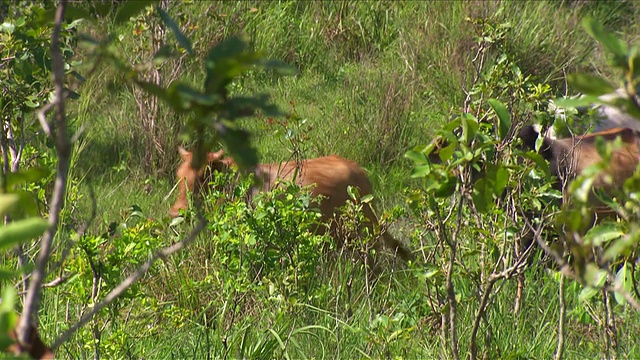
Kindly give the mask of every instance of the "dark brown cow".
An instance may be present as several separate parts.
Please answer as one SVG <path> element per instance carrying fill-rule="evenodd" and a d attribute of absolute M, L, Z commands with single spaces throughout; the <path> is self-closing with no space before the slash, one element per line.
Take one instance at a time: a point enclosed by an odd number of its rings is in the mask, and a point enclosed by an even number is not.
<path fill-rule="evenodd" d="M 372 193 L 371 183 L 365 173 L 356 163 L 337 156 L 329 156 L 305 160 L 300 163 L 299 170 L 296 162 L 286 162 L 282 164 L 259 164 L 255 171 L 256 177 L 262 181 L 262 189 L 254 189 L 253 194 L 258 191 L 268 191 L 274 187 L 278 179 L 291 180 L 295 175 L 299 186 L 315 185 L 311 189 L 312 196 L 323 196 L 319 205 L 323 222 L 329 222 L 334 217 L 337 208 L 343 206 L 349 198 L 347 187 L 351 185 L 358 188 L 361 196 Z M 179 151 L 183 161 L 177 171 L 178 183 L 178 196 L 177 200 L 170 210 L 170 214 L 173 218 L 179 214 L 179 210 L 187 208 L 187 191 L 199 190 L 203 183 L 206 167 L 196 171 L 191 168 L 192 153 L 180 148 Z M 227 171 L 234 163 L 232 159 L 224 158 L 224 152 L 221 150 L 217 152 L 208 153 L 207 160 L 208 165 L 212 171 Z M 397 253 L 402 259 L 407 260 L 413 259 L 413 253 L 386 231 L 381 234 L 383 243 Z M 364 214 L 370 220 L 369 229 L 377 224 L 377 219 L 369 204 L 363 204 Z M 336 224 L 332 221 L 331 233 L 336 238 Z M 379 251 L 383 245 L 378 242 L 374 248 Z M 323 226 L 317 230 L 323 232 Z"/>
<path fill-rule="evenodd" d="M 608 130 L 590 134 L 560 139 L 543 138 L 543 143 L 540 149 L 540 154 L 550 162 L 550 171 L 563 182 L 571 179 L 580 174 L 586 168 L 603 160 L 596 148 L 596 140 L 599 136 L 609 143 L 614 142 L 618 137 L 623 145 L 614 151 L 610 161 L 602 172 L 598 174 L 593 183 L 593 188 L 607 192 L 621 189 L 625 180 L 632 176 L 635 171 L 640 159 L 640 132 L 627 128 L 614 128 Z M 534 149 L 538 134 L 532 126 L 526 126 L 517 134 L 528 148 Z"/>
<path fill-rule="evenodd" d="M 43 360 L 54 359 L 54 354 L 50 348 L 45 344 L 43 342 L 39 336 L 35 326 L 33 326 L 29 338 L 29 344 L 22 345 L 18 343 L 15 329 L 10 330 L 9 335 L 10 339 L 15 341 L 3 351 L 17 357 L 23 354 L 28 354 L 33 359 L 39 359 Z M 18 316 L 16 323 L 20 321 L 20 317 Z"/>

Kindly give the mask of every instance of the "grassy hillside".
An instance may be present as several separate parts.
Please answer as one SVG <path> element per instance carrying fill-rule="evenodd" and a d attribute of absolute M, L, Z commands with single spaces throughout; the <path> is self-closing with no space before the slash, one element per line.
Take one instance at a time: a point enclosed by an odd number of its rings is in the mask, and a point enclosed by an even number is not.
<path fill-rule="evenodd" d="M 297 4 L 289 2 L 203 2 L 175 5 L 172 11 L 188 25 L 186 33 L 196 39 L 196 50 L 202 52 L 229 34 L 245 33 L 257 49 L 263 49 L 267 56 L 285 60 L 299 69 L 299 74 L 292 78 L 275 79 L 261 75 L 247 77 L 233 87 L 238 93 L 268 91 L 284 110 L 292 111 L 292 102 L 299 116 L 307 120 L 308 138 L 304 144 L 305 155 L 310 157 L 335 153 L 354 160 L 370 171 L 377 193 L 383 202 L 398 203 L 397 195 L 406 177 L 407 164 L 401 156 L 407 148 L 428 141 L 436 128 L 460 111 L 475 71 L 471 63 L 479 50 L 475 41 L 483 29 L 471 19 L 484 19 L 505 34 L 500 46 L 534 82 L 550 84 L 556 94 L 572 93 L 571 89 L 565 89 L 564 75 L 580 70 L 606 71 L 600 51 L 578 24 L 583 15 L 596 15 L 609 26 L 633 37 L 634 3 L 537 2 L 530 4 L 515 2 L 454 2 L 450 4 L 375 2 L 306 2 Z M 113 78 L 113 70 L 106 68 L 97 73 L 83 88 L 88 96 L 78 109 L 79 118 L 89 125 L 88 137 L 90 144 L 81 158 L 81 172 L 109 187 L 118 168 L 138 182 L 172 181 L 179 141 L 180 119 L 160 108 L 159 124 L 162 154 L 150 154 L 141 143 L 143 139 L 136 102 L 131 88 L 118 88 L 112 93 L 104 82 Z M 275 129 L 264 126 L 264 118 L 246 121 L 264 161 L 283 161 L 288 155 L 286 140 L 273 135 Z M 119 45 L 125 54 L 133 53 L 131 61 L 138 61 L 146 39 L 142 37 L 133 43 L 126 37 Z M 199 64 L 176 64 L 186 80 L 202 76 Z M 156 161 L 156 176 L 148 177 L 148 170 L 140 167 L 151 155 Z"/>
<path fill-rule="evenodd" d="M 235 94 L 268 92 L 280 107 L 296 116 L 270 121 L 262 115 L 242 121 L 265 163 L 287 160 L 294 149 L 309 157 L 337 154 L 358 162 L 371 176 L 380 213 L 397 205 L 406 209 L 407 192 L 419 185 L 409 179 L 412 165 L 403 155 L 414 146 L 428 143 L 437 129 L 464 110 L 470 88 L 506 55 L 531 84 L 549 84 L 549 97 L 576 93 L 566 87 L 566 75 L 577 71 L 598 73 L 614 78 L 602 52 L 579 24 L 583 17 L 592 16 L 633 43 L 638 41 L 638 2 L 536 1 L 406 1 L 313 1 L 170 2 L 168 11 L 191 40 L 200 60 L 209 48 L 231 34 L 243 34 L 268 57 L 281 59 L 299 69 L 296 76 L 279 78 L 267 73 L 253 73 L 230 86 Z M 382 279 L 372 287 L 358 262 L 331 252 L 316 253 L 317 268 L 303 289 L 294 275 L 278 283 L 267 277 L 248 280 L 247 269 L 230 263 L 230 250 L 211 227 L 191 247 L 153 268 L 140 285 L 60 348 L 61 357 L 82 358 L 93 356 L 95 332 L 101 333 L 100 350 L 104 358 L 373 358 L 402 359 L 451 358 L 443 330 L 447 325 L 441 287 L 431 285 L 432 264 L 424 260 L 408 267 L 390 260 Z M 102 64 L 79 89 L 83 100 L 68 103 L 69 110 L 87 129 L 78 149 L 72 174 L 81 188 L 71 217 L 88 218 L 90 186 L 96 194 L 98 216 L 89 229 L 94 241 L 114 222 L 126 224 L 126 235 L 100 246 L 129 248 L 129 244 L 147 244 L 137 253 L 123 253 L 131 262 L 114 270 L 128 271 L 155 246 L 170 244 L 187 234 L 189 223 L 169 227 L 166 213 L 175 199 L 174 188 L 182 119 L 160 103 L 157 120 L 156 145 L 150 148 L 141 121 L 140 99 L 114 69 Z M 498 284 L 480 336 L 483 358 L 552 358 L 556 347 L 558 314 L 557 278 L 535 264 L 526 273 L 522 308 L 517 315 L 512 310 L 518 284 L 510 278 Z M 606 336 L 596 310 L 605 307 L 602 298 L 582 307 L 578 298 L 581 288 L 574 283 L 566 288 L 568 315 L 565 358 L 640 357 L 640 350 L 634 339 L 640 325 L 637 314 L 627 307 L 616 308 L 619 344 L 609 353 Z M 78 318 L 89 298 L 89 278 L 45 292 L 42 333 L 48 340 L 60 333 L 66 321 Z M 134 63 L 149 56 L 151 29 L 155 23 L 127 22 L 116 29 L 108 17 L 97 24 L 85 24 L 83 31 L 97 35 L 105 31 L 123 34 L 115 46 Z M 454 282 L 459 295 L 459 337 L 461 353 L 466 357 L 474 312 L 479 303 L 477 259 L 465 259 L 468 273 L 457 273 Z M 390 225 L 392 233 L 423 253 L 440 246 L 409 212 L 403 212 Z M 192 83 L 203 77 L 201 60 L 168 62 L 160 71 L 165 83 L 177 77 Z M 217 214 L 243 229 L 242 205 L 236 204 Z M 84 267 L 82 250 L 72 250 L 70 267 Z M 465 246 L 473 249 L 478 233 L 464 233 Z M 136 205 L 144 216 L 142 220 L 131 214 L 130 206 Z M 288 130 L 303 141 L 295 144 L 285 136 Z"/>

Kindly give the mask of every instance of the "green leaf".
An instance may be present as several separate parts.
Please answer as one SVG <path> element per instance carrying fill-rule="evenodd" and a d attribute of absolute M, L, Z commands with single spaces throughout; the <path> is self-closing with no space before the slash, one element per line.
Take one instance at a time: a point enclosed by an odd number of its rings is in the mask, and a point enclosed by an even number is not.
<path fill-rule="evenodd" d="M 17 292 L 13 286 L 5 286 L 2 292 L 2 300 L 0 303 L 0 314 L 9 313 L 14 311 L 14 307 L 17 299 Z"/>
<path fill-rule="evenodd" d="M 621 58 L 625 58 L 627 54 L 627 45 L 614 35 L 604 30 L 603 26 L 596 20 L 594 18 L 588 17 L 583 20 L 582 24 L 588 34 L 598 41 L 607 51 L 619 59 Z"/>
<path fill-rule="evenodd" d="M 185 221 L 184 217 L 180 216 L 174 218 L 170 221 L 169 226 L 172 227 L 176 226 L 184 222 Z"/>
<path fill-rule="evenodd" d="M 444 137 L 448 140 L 450 140 L 450 136 L 454 138 L 456 137 L 454 133 L 454 132 L 457 128 L 461 126 L 462 120 L 461 121 L 461 116 L 456 116 L 456 117 L 443 126 L 442 131 L 444 131 L 445 132 Z"/>
<path fill-rule="evenodd" d="M 597 288 L 601 288 L 605 283 L 607 277 L 607 273 L 596 265 L 592 263 L 588 263 L 585 268 L 584 278 L 588 286 L 592 286 Z"/>
<path fill-rule="evenodd" d="M 628 293 L 633 293 L 633 281 L 629 267 L 627 262 L 624 262 L 623 266 L 619 270 L 616 275 L 615 281 Z M 626 303 L 626 299 L 619 292 L 615 292 L 614 296 L 618 304 L 623 305 Z"/>
<path fill-rule="evenodd" d="M 183 112 L 187 110 L 182 101 L 178 92 L 174 89 L 179 83 L 175 81 L 171 83 L 168 89 L 165 89 L 153 83 L 139 80 L 135 80 L 136 84 L 147 93 L 153 95 L 162 100 L 166 102 L 174 111 L 179 112 Z"/>
<path fill-rule="evenodd" d="M 431 171 L 431 165 L 426 164 L 428 165 L 425 165 L 415 166 L 410 176 L 412 178 L 422 178 L 428 175 Z"/>
<path fill-rule="evenodd" d="M 11 216 L 16 216 L 22 218 L 26 216 L 38 216 L 38 200 L 31 191 L 19 190 L 14 192 L 19 198 L 18 205 L 12 209 Z"/>
<path fill-rule="evenodd" d="M 3 32 L 10 34 L 12 34 L 15 29 L 15 25 L 11 23 L 7 22 L 5 22 L 0 25 L 0 33 Z"/>
<path fill-rule="evenodd" d="M 6 175 L 7 187 L 11 189 L 16 186 L 30 183 L 34 183 L 44 178 L 50 174 L 50 170 L 46 168 L 41 168 L 36 168 L 24 169 L 14 173 L 9 173 Z"/>
<path fill-rule="evenodd" d="M 192 105 L 187 96 L 186 99 L 184 95 L 190 93 L 187 90 L 189 86 L 178 81 L 173 81 L 166 90 L 165 98 L 169 105 L 176 111 L 181 112 L 185 112 L 191 110 Z M 147 86 L 147 90 L 152 91 L 156 91 L 156 95 L 162 96 L 163 89 L 155 85 Z M 198 91 L 194 89 L 192 90 L 195 94 Z"/>
<path fill-rule="evenodd" d="M 625 231 L 620 225 L 613 223 L 606 223 L 598 225 L 591 228 L 584 237 L 585 244 L 592 246 L 601 246 L 611 241 L 612 240 L 617 239 L 625 235 Z"/>
<path fill-rule="evenodd" d="M 153 56 L 153 64 L 156 65 L 160 65 L 170 59 L 171 59 L 177 55 L 176 53 L 171 46 L 167 45 L 163 45 Z"/>
<path fill-rule="evenodd" d="M 226 102 L 226 109 L 227 111 L 226 118 L 232 120 L 249 116 L 253 116 L 258 108 L 265 116 L 274 117 L 284 116 L 283 115 L 277 106 L 270 101 L 270 96 L 267 94 L 259 94 L 251 97 L 239 96 L 233 97 Z"/>
<path fill-rule="evenodd" d="M 15 341 L 8 336 L 8 332 L 4 332 L 0 331 L 0 352 L 5 352 L 6 349 L 11 345 L 15 343 Z M 2 315 L 0 315 L 0 323 L 4 322 L 2 321 Z"/>
<path fill-rule="evenodd" d="M 446 180 L 438 184 L 440 185 L 435 189 L 435 195 L 436 197 L 440 197 L 442 198 L 451 196 L 455 191 L 457 183 L 457 178 L 447 178 Z"/>
<path fill-rule="evenodd" d="M 604 259 L 610 261 L 615 259 L 620 256 L 624 256 L 628 255 L 629 251 L 635 248 L 640 241 L 640 232 L 637 228 L 626 236 L 624 236 L 616 241 L 610 244 L 606 249 L 604 253 Z"/>
<path fill-rule="evenodd" d="M 632 67 L 632 78 L 635 79 L 640 78 L 640 55 L 639 57 L 637 51 L 635 51 L 632 56 L 631 59 L 630 63 Z"/>
<path fill-rule="evenodd" d="M 67 12 L 65 9 L 65 19 L 70 20 L 71 20 L 71 22 L 64 26 L 64 29 L 70 31 L 68 30 L 72 30 L 78 27 L 84 20 L 85 19 L 80 18 L 72 19 L 74 18 L 69 19 L 68 15 L 67 17 Z M 70 49 L 69 49 L 70 51 L 72 50 Z"/>
<path fill-rule="evenodd" d="M 156 0 L 129 0 L 124 3 L 119 5 L 114 22 L 116 26 L 124 22 L 129 20 L 130 18 L 135 17 L 143 10 L 148 6 L 153 4 L 157 2 Z"/>
<path fill-rule="evenodd" d="M 405 153 L 404 157 L 413 161 L 416 165 L 420 165 L 428 163 L 428 159 L 427 158 L 424 154 L 423 152 L 419 152 L 414 150 L 410 150 Z"/>
<path fill-rule="evenodd" d="M 458 144 L 455 142 L 451 142 L 449 145 L 443 148 L 438 151 L 438 155 L 443 163 L 449 160 L 453 155 L 455 151 Z"/>
<path fill-rule="evenodd" d="M 433 278 L 433 277 L 441 275 L 441 270 L 437 269 L 427 269 L 427 271 L 418 273 L 418 274 L 422 280 Z"/>
<path fill-rule="evenodd" d="M 509 180 L 509 172 L 507 168 L 503 166 L 500 166 L 497 171 L 496 173 L 495 182 L 495 194 L 499 196 L 503 192 L 507 185 Z"/>
<path fill-rule="evenodd" d="M 193 51 L 192 46 L 190 40 L 181 32 L 180 28 L 166 12 L 159 7 L 155 7 L 164 23 L 171 29 L 173 33 L 181 47 L 185 49 L 189 55 L 193 55 Z"/>
<path fill-rule="evenodd" d="M 532 160 L 538 169 L 540 169 L 545 175 L 549 175 L 550 174 L 549 165 L 545 159 L 539 154 L 533 151 L 529 151 L 523 152 L 515 151 L 515 153 L 525 158 Z"/>
<path fill-rule="evenodd" d="M 25 273 L 29 273 L 34 270 L 35 264 L 32 262 L 25 264 L 24 266 L 9 270 L 0 268 L 0 281 L 12 281 L 16 278 L 18 278 L 21 274 Z"/>
<path fill-rule="evenodd" d="M 602 101 L 596 96 L 587 95 L 589 96 L 585 96 L 578 98 L 558 98 L 554 100 L 554 101 L 558 107 L 571 108 L 586 107 L 598 103 Z"/>
<path fill-rule="evenodd" d="M 295 75 L 299 72 L 295 67 L 290 65 L 283 61 L 276 59 L 265 59 L 261 61 L 260 60 L 259 65 L 265 69 L 275 70 L 279 75 Z"/>
<path fill-rule="evenodd" d="M 595 96 L 599 96 L 613 92 L 615 89 L 610 83 L 601 77 L 587 74 L 571 74 L 567 77 L 570 85 L 571 85 L 581 92 L 590 95 Z"/>
<path fill-rule="evenodd" d="M 357 189 L 354 187 L 350 185 L 348 186 L 347 187 L 347 192 L 351 200 L 356 200 L 358 196 Z"/>
<path fill-rule="evenodd" d="M 20 197 L 16 194 L 0 194 L 0 215 L 4 215 L 5 214 L 17 203 L 18 203 Z"/>
<path fill-rule="evenodd" d="M 9 346 L 15 342 L 8 335 L 16 326 L 18 321 L 18 317 L 14 309 L 17 299 L 17 292 L 13 286 L 5 286 L 2 291 L 1 298 L 2 296 L 2 302 L 0 302 L 0 351 L 4 351 Z"/>
<path fill-rule="evenodd" d="M 488 102 L 495 112 L 498 118 L 498 129 L 500 140 L 504 140 L 508 133 L 511 126 L 511 120 L 510 115 L 505 105 L 497 100 L 493 99 L 489 99 Z"/>
<path fill-rule="evenodd" d="M 467 143 L 473 139 L 476 135 L 479 125 L 478 120 L 473 115 L 468 113 L 464 113 L 461 117 L 461 121 L 462 133 L 461 140 L 465 143 Z"/>
<path fill-rule="evenodd" d="M 372 194 L 367 194 L 363 196 L 362 197 L 360 200 L 361 203 L 369 203 L 373 201 L 374 197 Z"/>
<path fill-rule="evenodd" d="M 215 124 L 214 127 L 226 146 L 229 153 L 241 169 L 247 169 L 255 167 L 258 163 L 258 154 L 256 149 L 251 146 L 250 147 L 249 134 L 246 130 L 238 129 L 225 122 L 221 121 Z"/>
<path fill-rule="evenodd" d="M 130 253 L 132 249 L 137 245 L 135 244 L 137 243 L 133 242 L 128 244 L 127 245 L 124 250 L 124 254 L 126 255 Z"/>
<path fill-rule="evenodd" d="M 13 222 L 3 227 L 0 227 L 0 249 L 10 247 L 16 244 L 24 242 L 41 235 L 49 227 L 48 223 L 44 218 L 37 217 L 30 218 Z"/>
<path fill-rule="evenodd" d="M 491 206 L 487 203 L 485 195 L 486 189 L 485 183 L 486 183 L 485 179 L 480 179 L 475 183 L 472 194 L 473 203 L 477 211 L 482 214 L 488 212 Z"/>
<path fill-rule="evenodd" d="M 599 290 L 595 288 L 588 286 L 584 288 L 583 289 L 579 295 L 579 301 L 584 302 L 590 299 L 599 293 Z"/>
<path fill-rule="evenodd" d="M 221 99 L 219 95 L 215 94 L 206 94 L 199 91 L 186 84 L 178 83 L 176 86 L 171 88 L 173 95 L 174 91 L 182 100 L 182 104 L 185 105 L 185 108 L 190 108 L 194 104 L 199 105 L 205 107 L 211 107 L 219 103 Z"/>
<path fill-rule="evenodd" d="M 233 79 L 241 75 L 249 69 L 260 59 L 260 54 L 250 51 L 248 43 L 244 39 L 237 36 L 231 36 L 218 44 L 210 50 L 205 60 L 206 75 L 205 80 L 205 90 L 208 92 L 220 92 Z"/>
<path fill-rule="evenodd" d="M 249 47 L 247 42 L 241 37 L 237 36 L 230 36 L 219 43 L 209 51 L 206 60 L 214 63 L 221 60 L 235 58 L 239 57 L 243 53 L 249 51 Z"/>
<path fill-rule="evenodd" d="M 572 194 L 579 202 L 586 203 L 588 199 L 592 189 L 592 185 L 594 181 L 594 177 L 583 177 L 579 177 L 571 183 L 570 188 L 572 190 Z"/>
<path fill-rule="evenodd" d="M 28 107 L 34 109 L 32 108 L 37 108 L 40 106 L 38 102 L 34 102 L 34 100 L 28 97 L 26 98 L 25 99 L 24 104 Z"/>

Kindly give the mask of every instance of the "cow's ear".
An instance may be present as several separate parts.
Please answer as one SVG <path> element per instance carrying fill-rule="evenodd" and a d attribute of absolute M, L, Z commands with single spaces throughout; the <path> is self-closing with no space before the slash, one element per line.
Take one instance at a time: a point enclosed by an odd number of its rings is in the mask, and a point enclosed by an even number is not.
<path fill-rule="evenodd" d="M 184 161 L 186 161 L 190 159 L 192 155 L 193 154 L 182 147 L 178 147 L 180 148 L 178 150 L 181 157 Z"/>
<path fill-rule="evenodd" d="M 535 144 L 539 134 L 532 125 L 525 126 L 519 131 L 518 136 L 521 140 L 523 144 L 531 150 L 535 150 Z"/>
<path fill-rule="evenodd" d="M 212 162 L 221 160 L 224 156 L 224 150 L 222 149 L 216 152 L 209 152 L 207 155 L 207 160 L 210 164 Z"/>

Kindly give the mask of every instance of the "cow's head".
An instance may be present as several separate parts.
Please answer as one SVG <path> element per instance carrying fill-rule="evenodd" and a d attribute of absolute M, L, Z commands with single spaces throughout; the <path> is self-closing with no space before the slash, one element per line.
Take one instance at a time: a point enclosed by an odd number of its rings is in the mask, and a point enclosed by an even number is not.
<path fill-rule="evenodd" d="M 224 150 L 220 150 L 216 152 L 208 152 L 206 164 L 199 169 L 192 168 L 193 153 L 186 150 L 180 146 L 179 151 L 182 161 L 176 172 L 178 183 L 178 198 L 171 208 L 169 213 L 171 217 L 175 217 L 179 215 L 179 210 L 187 208 L 188 204 L 187 191 L 192 191 L 199 192 L 203 186 L 215 171 L 225 171 L 233 164 L 233 160 L 229 158 L 224 159 Z"/>
<path fill-rule="evenodd" d="M 518 138 L 520 138 L 522 142 L 525 147 L 531 150 L 535 150 L 535 145 L 537 140 L 540 135 L 538 130 L 532 125 L 527 125 L 522 128 L 518 133 Z M 542 155 L 547 161 L 551 161 L 554 155 L 551 146 L 553 142 L 553 139 L 542 135 L 543 137 L 543 142 L 539 150 L 540 155 Z"/>
<path fill-rule="evenodd" d="M 632 176 L 639 162 L 640 150 L 640 132 L 627 128 L 615 128 L 590 134 L 559 139 L 551 139 L 543 136 L 543 144 L 538 152 L 550 163 L 550 169 L 553 175 L 563 180 L 572 178 L 579 174 L 588 167 L 603 160 L 597 149 L 597 139 L 601 138 L 605 143 L 612 143 L 619 139 L 621 147 L 615 150 L 603 170 L 594 180 L 593 187 L 605 190 L 618 190 L 627 178 Z M 533 150 L 538 134 L 530 125 L 519 131 L 519 137 L 527 147 Z"/>

